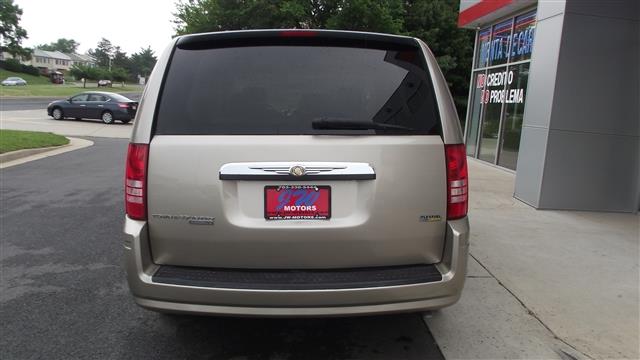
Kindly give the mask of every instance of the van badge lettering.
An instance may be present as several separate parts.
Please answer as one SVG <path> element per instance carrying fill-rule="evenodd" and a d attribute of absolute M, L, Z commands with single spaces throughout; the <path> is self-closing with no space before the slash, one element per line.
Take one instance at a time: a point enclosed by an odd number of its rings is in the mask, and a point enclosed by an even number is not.
<path fill-rule="evenodd" d="M 152 214 L 153 218 L 165 220 L 179 220 L 186 221 L 190 224 L 195 225 L 215 225 L 215 217 L 205 216 L 182 215 L 160 214 Z"/>
<path fill-rule="evenodd" d="M 419 222 L 437 222 L 441 221 L 441 216 L 439 215 L 420 215 L 419 220 Z"/>

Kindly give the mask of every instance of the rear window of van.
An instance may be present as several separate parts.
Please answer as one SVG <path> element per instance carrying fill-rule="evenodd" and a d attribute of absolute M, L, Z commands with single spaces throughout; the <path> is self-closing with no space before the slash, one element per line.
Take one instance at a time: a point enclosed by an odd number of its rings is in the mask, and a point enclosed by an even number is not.
<path fill-rule="evenodd" d="M 252 46 L 204 49 L 175 49 L 165 76 L 155 124 L 155 135 L 290 135 L 355 134 L 440 135 L 440 123 L 433 88 L 420 50 L 416 48 L 396 49 L 391 50 L 334 46 Z M 324 119 L 335 121 L 370 122 L 391 125 L 394 130 L 379 129 L 314 129 L 312 122 Z"/>

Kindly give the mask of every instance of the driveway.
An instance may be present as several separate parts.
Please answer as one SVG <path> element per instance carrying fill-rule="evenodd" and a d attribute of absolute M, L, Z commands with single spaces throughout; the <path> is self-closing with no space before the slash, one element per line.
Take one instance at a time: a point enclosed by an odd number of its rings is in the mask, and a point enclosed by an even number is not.
<path fill-rule="evenodd" d="M 117 121 L 112 124 L 107 125 L 96 119 L 89 119 L 77 120 L 71 119 L 55 120 L 47 115 L 45 109 L 27 110 L 0 111 L 0 129 L 5 129 L 35 131 L 52 132 L 63 135 L 74 136 L 108 137 L 111 138 L 129 138 L 133 127 L 133 123 L 123 124 Z"/>

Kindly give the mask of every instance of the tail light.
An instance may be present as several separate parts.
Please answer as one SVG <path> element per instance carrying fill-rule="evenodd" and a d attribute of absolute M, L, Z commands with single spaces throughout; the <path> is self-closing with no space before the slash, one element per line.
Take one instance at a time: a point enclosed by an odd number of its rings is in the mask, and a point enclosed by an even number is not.
<path fill-rule="evenodd" d="M 455 144 L 453 145 L 445 145 L 445 150 L 447 173 L 447 220 L 453 220 L 465 217 L 468 211 L 468 176 L 465 144 Z"/>
<path fill-rule="evenodd" d="M 128 108 L 129 106 L 129 104 L 127 103 L 118 103 L 118 107 L 121 108 Z"/>
<path fill-rule="evenodd" d="M 129 144 L 126 163 L 125 188 L 125 203 L 126 213 L 131 219 L 140 220 L 146 220 L 147 216 L 146 201 L 146 177 L 148 158 L 148 144 Z"/>

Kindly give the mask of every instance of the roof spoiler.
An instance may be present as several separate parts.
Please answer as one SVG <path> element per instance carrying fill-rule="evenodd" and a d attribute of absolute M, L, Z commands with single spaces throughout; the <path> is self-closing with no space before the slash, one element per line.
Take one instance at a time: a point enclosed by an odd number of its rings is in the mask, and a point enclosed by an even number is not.
<path fill-rule="evenodd" d="M 302 29 L 284 29 L 280 30 L 251 30 L 204 33 L 181 36 L 177 41 L 176 46 L 181 49 L 192 50 L 227 47 L 292 45 L 317 46 L 337 46 L 388 49 L 394 49 L 419 48 L 419 44 L 415 38 L 377 33 L 345 31 Z"/>

